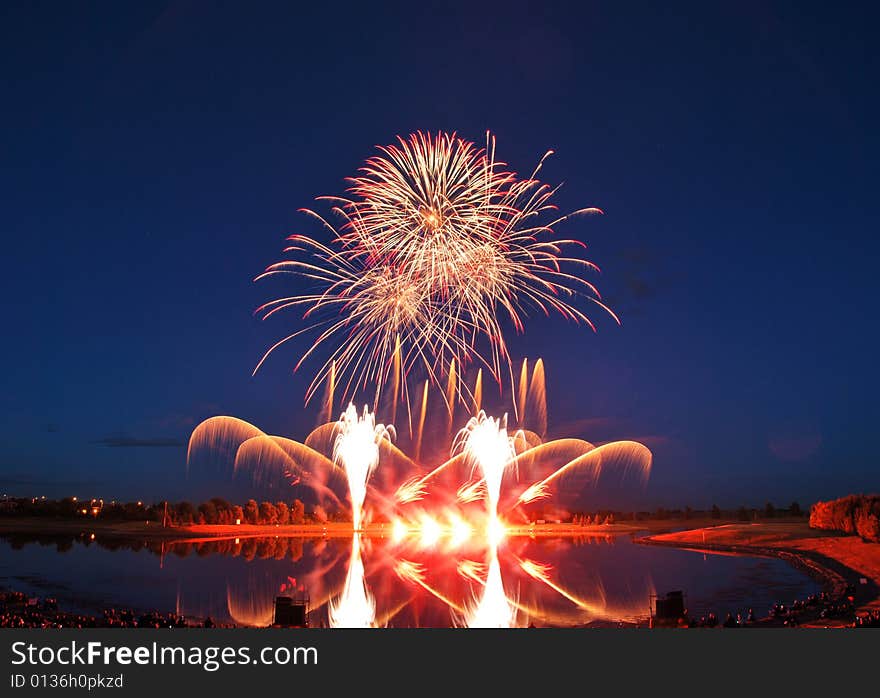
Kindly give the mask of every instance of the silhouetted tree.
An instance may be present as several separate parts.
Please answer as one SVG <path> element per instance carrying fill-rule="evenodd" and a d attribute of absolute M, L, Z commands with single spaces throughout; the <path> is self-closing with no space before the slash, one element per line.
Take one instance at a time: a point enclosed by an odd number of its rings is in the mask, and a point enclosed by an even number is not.
<path fill-rule="evenodd" d="M 737 511 L 737 515 L 739 520 L 744 521 L 749 521 L 749 512 L 744 506 L 740 506 Z"/>
<path fill-rule="evenodd" d="M 277 523 L 277 512 L 274 505 L 271 502 L 265 501 L 260 504 L 259 513 L 259 523 L 269 525 Z"/>
<path fill-rule="evenodd" d="M 232 521 L 229 523 L 235 524 L 237 521 L 242 522 L 246 521 L 246 519 L 243 508 L 238 505 L 232 506 Z"/>
<path fill-rule="evenodd" d="M 146 512 L 146 510 L 141 503 L 133 502 L 128 502 L 123 507 L 125 514 L 125 518 L 129 520 L 133 520 L 144 519 Z"/>
<path fill-rule="evenodd" d="M 189 501 L 184 501 L 177 504 L 176 508 L 177 522 L 182 525 L 193 524 L 197 514 L 195 507 Z"/>
<path fill-rule="evenodd" d="M 774 518 L 776 514 L 776 510 L 774 505 L 770 502 L 766 502 L 764 510 L 764 514 L 765 518 Z"/>
<path fill-rule="evenodd" d="M 249 499 L 244 508 L 244 520 L 249 524 L 257 524 L 259 521 L 259 506 L 255 500 Z"/>
<path fill-rule="evenodd" d="M 220 497 L 213 497 L 210 501 L 216 508 L 219 512 L 223 510 L 228 510 L 232 508 L 228 501 Z"/>
<path fill-rule="evenodd" d="M 281 525 L 286 525 L 290 523 L 290 511 L 288 506 L 284 501 L 280 501 L 276 503 L 275 507 L 277 514 L 277 523 Z"/>
<path fill-rule="evenodd" d="M 290 510 L 290 523 L 296 525 L 300 525 L 304 523 L 305 519 L 305 507 L 302 501 L 296 498 L 292 503 Z"/>
<path fill-rule="evenodd" d="M 716 505 L 714 503 L 711 509 L 711 518 L 714 519 L 720 519 L 722 514 L 720 508 Z"/>
<path fill-rule="evenodd" d="M 797 501 L 793 501 L 789 508 L 789 512 L 791 516 L 795 516 L 800 517 L 803 513 L 801 507 Z"/>
<path fill-rule="evenodd" d="M 148 508 L 145 514 L 145 519 L 156 522 L 162 522 L 164 513 L 164 504 L 156 504 Z"/>
<path fill-rule="evenodd" d="M 199 505 L 199 512 L 203 519 L 205 524 L 218 524 L 218 513 L 216 505 L 212 501 L 208 501 Z"/>

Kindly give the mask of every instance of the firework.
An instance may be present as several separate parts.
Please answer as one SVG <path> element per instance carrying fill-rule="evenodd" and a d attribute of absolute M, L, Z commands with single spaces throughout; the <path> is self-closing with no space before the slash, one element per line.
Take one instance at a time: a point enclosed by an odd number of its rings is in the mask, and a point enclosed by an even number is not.
<path fill-rule="evenodd" d="M 260 360 L 254 372 L 276 348 L 293 339 L 308 335 L 312 342 L 295 365 L 297 369 L 314 354 L 329 349 L 329 357 L 317 371 L 305 395 L 308 403 L 326 378 L 339 388 L 343 401 L 361 390 L 373 389 L 377 406 L 382 388 L 391 383 L 394 402 L 409 398 L 406 378 L 418 367 L 435 385 L 471 364 L 482 366 L 499 385 L 513 374 L 503 326 L 508 322 L 520 333 L 531 313 L 555 314 L 596 328 L 575 301 L 584 297 L 617 319 L 582 272 L 599 270 L 593 263 L 568 252 L 584 247 L 581 242 L 556 238 L 554 227 L 574 214 L 601 212 L 588 207 L 543 223 L 543 217 L 556 208 L 550 201 L 556 190 L 536 178 L 550 150 L 528 178 L 520 178 L 495 157 L 495 141 L 489 133 L 484 149 L 453 134 L 416 134 L 379 149 L 380 154 L 367 160 L 357 177 L 351 178 L 347 197 L 322 197 L 341 221 L 337 228 L 317 212 L 304 210 L 327 227 L 332 239 L 326 244 L 302 235 L 291 235 L 285 252 L 294 257 L 269 266 L 257 279 L 290 272 L 307 280 L 312 288 L 304 293 L 273 299 L 256 310 L 265 319 L 283 310 L 300 309 L 306 325 L 273 345 Z M 456 398 L 477 403 L 480 397 L 459 389 Z"/>
<path fill-rule="evenodd" d="M 398 438 L 393 427 L 366 406 L 359 412 L 351 403 L 338 419 L 319 426 L 301 442 L 263 432 L 252 424 L 230 417 L 210 417 L 192 432 L 187 461 L 194 468 L 252 476 L 255 483 L 272 488 L 281 476 L 317 508 L 325 505 L 336 510 L 350 504 L 352 544 L 343 584 L 331 581 L 334 561 L 329 558 L 313 576 L 316 607 L 324 604 L 331 627 L 384 627 L 407 602 L 377 613 L 376 599 L 366 581 L 369 575 L 375 582 L 377 569 L 392 569 L 409 586 L 422 588 L 448 607 L 454 624 L 472 627 L 512 627 L 537 617 L 559 624 L 632 614 L 631 609 L 611 608 L 600 584 L 585 592 L 567 587 L 550 564 L 521 555 L 521 535 L 533 533 L 538 507 L 554 512 L 576 508 L 581 495 L 605 472 L 612 469 L 647 477 L 653 456 L 645 446 L 628 440 L 597 445 L 573 437 L 547 441 L 529 427 L 546 430 L 546 397 L 544 363 L 540 360 L 523 364 L 519 386 L 520 417 L 515 431 L 509 430 L 506 414 L 496 419 L 480 409 L 457 432 L 445 428 L 456 412 L 442 407 L 432 420 L 449 442 L 437 457 L 444 461 L 413 462 L 392 440 Z M 229 612 L 240 622 L 263 626 L 271 616 L 271 605 L 248 603 L 237 596 L 229 599 Z M 370 554 L 371 545 L 361 546 L 361 537 L 389 538 L 384 564 L 365 569 L 364 556 Z M 541 589 L 521 598 L 517 589 L 524 578 L 538 583 Z M 423 407 L 419 430 L 409 436 L 409 446 L 420 444 L 427 417 Z M 569 526 L 564 535 L 585 535 L 582 527 Z M 457 403 L 458 410 L 476 410 L 478 403 Z M 548 600 L 564 604 L 561 609 L 545 607 Z M 336 528 L 336 535 L 350 533 L 348 528 Z"/>
<path fill-rule="evenodd" d="M 498 518 L 498 504 L 504 471 L 515 464 L 516 453 L 515 446 L 515 438 L 508 436 L 506 425 L 506 415 L 500 419 L 495 419 L 482 412 L 470 419 L 465 427 L 457 435 L 453 450 L 461 449 L 473 470 L 481 472 L 487 507 L 487 527 L 490 539 L 497 542 L 503 535 L 503 525 Z M 459 501 L 466 501 L 475 495 L 477 488 L 459 488 L 458 494 Z"/>
<path fill-rule="evenodd" d="M 351 504 L 354 530 L 360 531 L 362 510 L 367 491 L 367 483 L 373 471 L 379 463 L 380 450 L 378 445 L 384 440 L 390 440 L 393 434 L 393 428 L 380 424 L 376 424 L 375 416 L 365 407 L 360 417 L 354 405 L 350 404 L 338 422 L 338 434 L 334 443 L 334 462 L 341 463 L 346 473 Z"/>
<path fill-rule="evenodd" d="M 212 417 L 198 425 L 190 437 L 186 465 L 204 474 L 247 477 L 260 486 L 272 487 L 284 479 L 312 502 L 335 509 L 350 504 L 353 529 L 359 531 L 372 519 L 393 522 L 392 537 L 403 538 L 411 531 L 423 539 L 436 542 L 441 536 L 457 541 L 469 537 L 461 523 L 466 522 L 472 533 L 485 532 L 490 540 L 499 541 L 505 536 L 505 520 L 517 525 L 527 521 L 523 508 L 545 500 L 551 507 L 570 508 L 607 471 L 644 481 L 651 471 L 652 453 L 643 444 L 626 440 L 596 445 L 579 438 L 546 439 L 531 429 L 537 421 L 546 429 L 546 397 L 544 363 L 538 358 L 530 375 L 523 371 L 520 413 L 536 422 L 520 421 L 515 430 L 509 429 L 506 413 L 496 419 L 482 410 L 467 420 L 459 431 L 450 431 L 446 445 L 427 459 L 414 460 L 406 455 L 407 438 L 366 406 L 359 412 L 351 403 L 337 420 L 318 426 L 302 442 L 264 432 L 248 422 L 227 416 Z M 418 419 L 430 434 L 445 433 L 447 421 L 458 417 L 442 410 L 423 414 Z M 420 431 L 409 436 L 409 446 L 418 448 L 422 435 Z M 482 512 L 472 504 L 483 502 Z"/>

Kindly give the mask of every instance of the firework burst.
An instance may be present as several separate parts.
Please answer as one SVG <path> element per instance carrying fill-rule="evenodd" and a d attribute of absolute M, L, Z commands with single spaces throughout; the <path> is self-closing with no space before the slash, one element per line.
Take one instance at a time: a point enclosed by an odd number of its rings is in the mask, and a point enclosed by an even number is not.
<path fill-rule="evenodd" d="M 495 158 L 495 139 L 488 133 L 485 149 L 452 134 L 416 134 L 379 149 L 380 154 L 367 160 L 357 177 L 351 178 L 347 197 L 321 197 L 342 222 L 337 228 L 314 211 L 304 211 L 320 221 L 333 236 L 327 245 L 303 235 L 292 235 L 284 252 L 294 257 L 269 266 L 257 279 L 288 272 L 307 279 L 313 287 L 306 292 L 269 301 L 255 311 L 265 319 L 283 310 L 300 309 L 307 325 L 274 344 L 259 361 L 255 373 L 270 354 L 283 343 L 309 333 L 312 341 L 296 365 L 297 370 L 311 355 L 329 347 L 330 354 L 307 389 L 306 402 L 312 399 L 325 379 L 331 378 L 345 400 L 372 385 L 377 405 L 384 385 L 394 385 L 394 400 L 408 396 L 407 378 L 415 368 L 423 370 L 429 381 L 437 385 L 453 371 L 473 363 L 485 368 L 498 384 L 513 373 L 502 323 L 509 321 L 521 333 L 530 313 L 557 314 L 595 329 L 589 317 L 575 305 L 578 297 L 587 299 L 617 319 L 582 272 L 599 270 L 593 263 L 567 252 L 585 247 L 579 241 L 556 238 L 553 227 L 575 214 L 600 213 L 599 209 L 587 208 L 541 223 L 541 219 L 556 208 L 550 201 L 557 189 L 536 179 L 549 150 L 529 178 L 521 179 Z M 458 390 L 459 399 L 474 399 L 466 391 Z"/>

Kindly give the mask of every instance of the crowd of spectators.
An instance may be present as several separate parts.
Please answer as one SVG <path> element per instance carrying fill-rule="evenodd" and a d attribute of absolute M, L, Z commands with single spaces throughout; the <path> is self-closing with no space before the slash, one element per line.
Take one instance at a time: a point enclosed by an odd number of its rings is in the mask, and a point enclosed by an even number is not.
<path fill-rule="evenodd" d="M 697 619 L 688 617 L 687 612 L 679 623 L 679 627 L 734 628 L 774 625 L 781 625 L 785 627 L 797 627 L 806 621 L 812 622 L 830 620 L 851 620 L 854 627 L 880 627 L 880 611 L 876 612 L 871 611 L 861 616 L 856 616 L 854 604 L 854 588 L 850 585 L 843 596 L 839 598 L 833 597 L 825 592 L 810 595 L 803 599 L 795 600 L 789 605 L 777 601 L 772 605 L 767 616 L 758 619 L 750 607 L 746 614 L 728 612 L 724 620 L 719 622 L 719 618 L 712 612 Z"/>
<path fill-rule="evenodd" d="M 108 608 L 97 616 L 60 611 L 56 599 L 45 597 L 30 597 L 24 593 L 13 591 L 0 591 L 0 628 L 118 628 L 122 627 L 159 628 L 217 627 L 211 618 L 195 621 L 174 613 L 138 612 L 128 609 Z"/>
<path fill-rule="evenodd" d="M 862 615 L 857 615 L 854 623 L 854 627 L 859 628 L 880 628 L 880 610 L 872 611 L 874 610 L 869 610 L 868 612 Z"/>
<path fill-rule="evenodd" d="M 725 628 L 744 627 L 756 624 L 756 617 L 751 607 L 745 616 L 738 612 L 736 616 L 728 612 L 723 622 L 721 622 L 716 614 L 711 612 L 699 618 L 688 618 L 686 622 L 687 627 L 713 628 L 721 626 Z"/>
<path fill-rule="evenodd" d="M 209 617 L 201 620 L 189 619 L 175 613 L 139 612 L 128 609 L 108 608 L 101 615 L 95 616 L 60 611 L 56 599 L 31 597 L 21 592 L 0 590 L 0 628 L 113 628 L 126 627 L 149 628 L 234 627 L 230 625 L 220 626 Z M 835 619 L 852 620 L 852 628 L 880 628 L 880 610 L 870 610 L 860 616 L 855 613 L 852 596 L 849 588 L 844 598 L 836 599 L 824 592 L 808 596 L 789 605 L 779 602 L 773 604 L 767 617 L 759 620 L 751 608 L 745 613 L 727 613 L 723 622 L 712 612 L 698 618 L 689 618 L 687 612 L 679 622 L 679 627 L 700 628 L 738 628 L 768 625 L 799 626 L 804 618 L 827 620 Z"/>

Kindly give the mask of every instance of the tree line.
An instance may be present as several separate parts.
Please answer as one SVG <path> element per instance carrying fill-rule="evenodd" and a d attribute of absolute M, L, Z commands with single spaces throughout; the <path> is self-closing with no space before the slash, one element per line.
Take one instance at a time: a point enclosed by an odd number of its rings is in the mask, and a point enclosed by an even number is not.
<path fill-rule="evenodd" d="M 250 499 L 244 505 L 233 504 L 222 498 L 215 497 L 198 504 L 188 501 L 145 504 L 141 502 L 105 502 L 101 500 L 80 500 L 72 497 L 59 500 L 40 498 L 7 498 L 0 501 L 0 515 L 57 518 L 85 518 L 109 521 L 144 521 L 163 522 L 167 525 L 233 525 L 240 524 L 263 525 L 294 525 L 324 523 L 330 521 L 350 521 L 350 513 L 344 510 L 330 511 L 318 505 L 309 508 L 299 499 L 272 502 Z"/>
<path fill-rule="evenodd" d="M 663 520 L 677 520 L 718 519 L 749 521 L 754 520 L 804 516 L 805 512 L 796 500 L 786 507 L 778 507 L 769 501 L 762 507 L 747 507 L 743 505 L 734 509 L 722 509 L 717 504 L 708 509 L 695 509 L 689 506 L 682 508 L 671 508 L 659 507 L 655 510 L 633 511 L 623 511 L 603 509 L 592 511 L 579 510 L 556 517 L 563 522 L 594 524 L 634 521 Z M 539 518 L 554 519 L 553 512 L 535 514 Z"/>
<path fill-rule="evenodd" d="M 249 499 L 244 505 L 232 504 L 219 496 L 197 504 L 188 501 L 146 504 L 142 502 L 105 502 L 101 500 L 22 498 L 0 500 L 0 515 L 37 516 L 60 518 L 86 517 L 109 521 L 145 521 L 164 522 L 168 525 L 232 525 L 239 524 L 262 525 L 296 525 L 351 521 L 351 512 L 346 506 L 332 511 L 317 505 L 308 507 L 299 499 L 272 502 Z M 670 508 L 659 507 L 653 511 L 585 510 L 562 512 L 534 508 L 529 519 L 590 524 L 653 520 L 721 519 L 747 521 L 785 517 L 801 517 L 805 514 L 798 502 L 794 501 L 788 507 L 777 507 L 769 501 L 761 508 L 741 506 L 735 509 L 722 509 L 715 504 L 710 509 Z"/>

